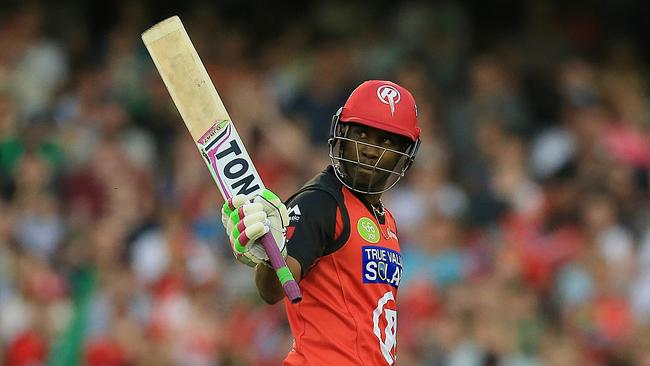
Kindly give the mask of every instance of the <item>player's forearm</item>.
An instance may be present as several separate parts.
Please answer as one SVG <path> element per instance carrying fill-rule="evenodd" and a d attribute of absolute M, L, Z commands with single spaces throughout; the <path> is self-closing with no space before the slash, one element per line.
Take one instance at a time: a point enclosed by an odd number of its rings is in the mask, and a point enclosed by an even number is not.
<path fill-rule="evenodd" d="M 279 280 L 273 269 L 263 264 L 258 264 L 256 267 L 255 280 L 258 291 L 262 299 L 269 304 L 274 304 L 281 300 L 283 296 L 282 288 Z"/>
<path fill-rule="evenodd" d="M 280 301 L 284 296 L 284 292 L 278 277 L 273 269 L 263 264 L 256 265 L 255 278 L 256 286 L 261 298 L 266 302 L 270 304 L 274 304 Z M 301 270 L 300 265 L 295 259 L 291 257 L 286 258 L 287 265 L 292 273 L 296 282 L 300 281 Z"/>

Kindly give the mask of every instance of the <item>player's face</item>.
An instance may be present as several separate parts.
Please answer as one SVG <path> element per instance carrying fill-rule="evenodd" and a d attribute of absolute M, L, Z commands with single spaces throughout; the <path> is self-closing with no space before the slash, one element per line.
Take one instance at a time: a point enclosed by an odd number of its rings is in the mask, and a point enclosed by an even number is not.
<path fill-rule="evenodd" d="M 348 139 L 342 143 L 342 156 L 345 160 L 341 163 L 349 183 L 356 188 L 367 189 L 371 191 L 377 191 L 382 190 L 391 174 L 400 160 L 404 160 L 404 155 L 397 152 L 404 152 L 411 142 L 406 137 L 381 130 L 357 124 L 346 124 L 347 130 L 344 136 Z"/>

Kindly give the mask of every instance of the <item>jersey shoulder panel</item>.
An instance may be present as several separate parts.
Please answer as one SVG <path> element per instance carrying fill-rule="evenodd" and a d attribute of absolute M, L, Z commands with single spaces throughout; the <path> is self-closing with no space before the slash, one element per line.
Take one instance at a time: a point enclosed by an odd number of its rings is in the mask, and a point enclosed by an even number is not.
<path fill-rule="evenodd" d="M 286 201 L 290 220 L 287 229 L 287 242 L 288 254 L 293 257 L 301 263 L 304 275 L 306 270 L 318 261 L 320 257 L 333 253 L 342 247 L 348 241 L 350 230 L 349 219 L 342 191 L 342 185 L 335 176 L 332 167 L 327 169 L 316 176 L 308 182 L 297 192 Z"/>

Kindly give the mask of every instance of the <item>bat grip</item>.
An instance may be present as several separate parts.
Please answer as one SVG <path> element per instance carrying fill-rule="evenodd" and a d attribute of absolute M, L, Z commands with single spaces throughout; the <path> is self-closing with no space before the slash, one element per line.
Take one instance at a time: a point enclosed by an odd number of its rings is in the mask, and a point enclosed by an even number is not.
<path fill-rule="evenodd" d="M 297 303 L 301 301 L 302 297 L 300 289 L 291 272 L 287 266 L 286 262 L 279 249 L 272 234 L 269 232 L 262 236 L 261 240 L 272 266 L 276 273 L 282 285 L 284 291 L 289 300 L 293 303 Z"/>

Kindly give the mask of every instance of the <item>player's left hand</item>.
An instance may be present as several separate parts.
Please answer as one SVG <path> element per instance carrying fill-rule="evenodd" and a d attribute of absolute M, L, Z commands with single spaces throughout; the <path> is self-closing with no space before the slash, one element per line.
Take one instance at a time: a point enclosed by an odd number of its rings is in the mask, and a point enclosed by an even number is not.
<path fill-rule="evenodd" d="M 267 264 L 268 256 L 265 251 L 260 239 L 267 232 L 271 232 L 283 256 L 286 258 L 285 229 L 289 222 L 287 209 L 278 196 L 265 188 L 261 193 L 251 198 L 244 195 L 236 195 L 224 203 L 222 210 L 222 221 L 230 240 L 232 250 L 237 260 L 249 266 L 253 267 L 260 263 Z"/>

